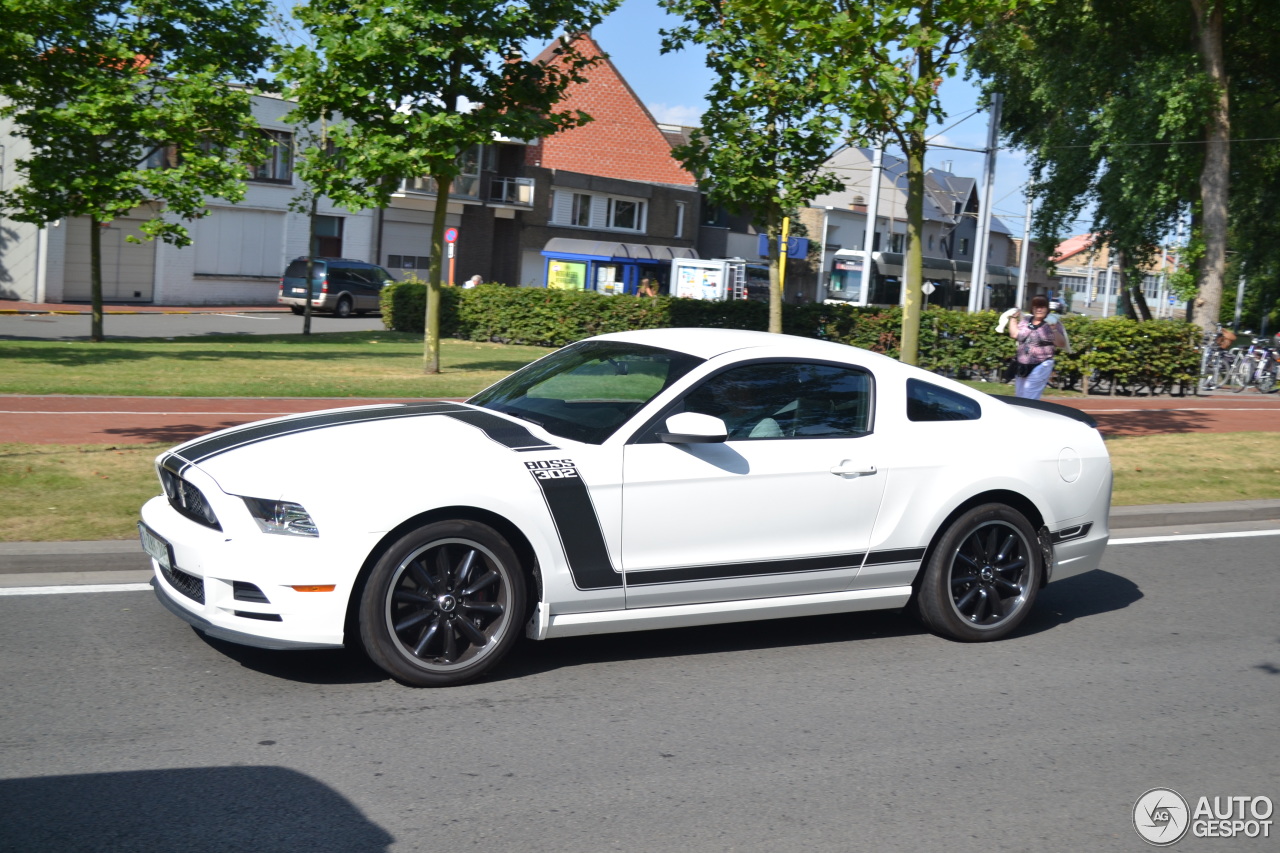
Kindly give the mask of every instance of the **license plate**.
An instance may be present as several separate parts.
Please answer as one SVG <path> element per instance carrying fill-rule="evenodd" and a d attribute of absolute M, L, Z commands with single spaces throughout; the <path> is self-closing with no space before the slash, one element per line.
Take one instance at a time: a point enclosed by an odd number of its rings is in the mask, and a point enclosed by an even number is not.
<path fill-rule="evenodd" d="M 171 545 L 142 522 L 138 522 L 138 526 L 142 545 L 145 552 L 159 563 L 163 568 L 172 570 L 174 563 Z"/>

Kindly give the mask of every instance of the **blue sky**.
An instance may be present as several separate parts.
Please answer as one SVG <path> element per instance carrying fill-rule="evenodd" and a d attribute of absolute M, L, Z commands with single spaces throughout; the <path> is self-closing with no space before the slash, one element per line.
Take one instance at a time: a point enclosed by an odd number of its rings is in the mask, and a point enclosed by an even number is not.
<path fill-rule="evenodd" d="M 680 19 L 667 15 L 654 0 L 627 0 L 592 33 L 623 76 L 659 122 L 695 125 L 705 107 L 711 77 L 703 62 L 703 53 L 695 47 L 662 56 L 659 30 L 677 25 Z M 944 82 L 942 90 L 943 103 L 950 118 L 936 130 L 946 130 L 936 142 L 967 148 L 982 148 L 987 142 L 987 112 L 970 115 L 975 110 L 979 93 L 972 83 L 957 78 Z M 1015 235 L 1021 238 L 1025 209 L 1022 188 L 1028 177 L 1020 152 L 1000 151 L 993 194 L 995 212 Z M 943 161 L 952 160 L 954 173 L 981 180 L 983 165 L 982 154 L 938 149 L 930 151 L 926 165 L 939 168 Z"/>

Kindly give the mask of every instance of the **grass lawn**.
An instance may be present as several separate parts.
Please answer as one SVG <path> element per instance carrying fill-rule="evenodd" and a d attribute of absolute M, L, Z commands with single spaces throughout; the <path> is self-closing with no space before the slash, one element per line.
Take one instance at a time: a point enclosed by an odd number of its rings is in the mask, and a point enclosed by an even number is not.
<path fill-rule="evenodd" d="M 85 446 L 0 444 L 0 541 L 47 541 L 133 538 L 140 505 L 160 491 L 153 467 L 154 457 L 168 445 Z M 1238 433 L 1229 435 L 1184 435 L 1113 439 L 1108 442 L 1115 472 L 1114 505 L 1280 498 L 1280 433 Z"/>
<path fill-rule="evenodd" d="M 196 397 L 468 397 L 551 350 L 539 347 L 511 346 L 446 339 L 441 341 L 441 374 L 423 375 L 423 343 L 421 335 L 383 331 L 314 334 L 263 336 L 251 335 L 211 336 L 195 339 L 109 340 L 101 343 L 49 341 L 0 342 L 0 393 Z"/>

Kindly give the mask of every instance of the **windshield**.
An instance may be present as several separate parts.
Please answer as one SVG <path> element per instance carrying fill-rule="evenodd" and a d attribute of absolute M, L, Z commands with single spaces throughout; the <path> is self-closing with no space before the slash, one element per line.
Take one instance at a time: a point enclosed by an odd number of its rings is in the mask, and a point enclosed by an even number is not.
<path fill-rule="evenodd" d="M 469 403 L 529 421 L 558 436 L 590 444 L 600 444 L 659 393 L 704 361 L 700 358 L 667 350 L 620 342 L 594 341 L 570 345 L 529 365 L 472 398 Z"/>

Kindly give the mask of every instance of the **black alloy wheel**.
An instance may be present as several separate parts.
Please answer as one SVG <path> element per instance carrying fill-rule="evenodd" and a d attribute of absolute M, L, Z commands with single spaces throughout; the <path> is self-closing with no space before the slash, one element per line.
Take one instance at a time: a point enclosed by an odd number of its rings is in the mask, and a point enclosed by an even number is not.
<path fill-rule="evenodd" d="M 525 612 L 525 582 L 515 553 L 501 536 L 485 525 L 469 521 L 451 521 L 432 524 L 409 533 L 384 554 L 371 573 L 361 601 L 360 619 L 362 640 L 372 660 L 398 680 L 416 686 L 451 686 L 475 679 L 496 665 L 518 639 Z"/>
<path fill-rule="evenodd" d="M 1009 634 L 1023 621 L 1032 608 L 1043 577 L 1044 560 L 1036 533 L 1022 514 L 1004 504 L 988 504 L 971 509 L 955 520 L 937 544 L 925 572 L 919 593 L 919 610 L 926 624 L 936 633 L 960 641 L 994 640 Z"/>

